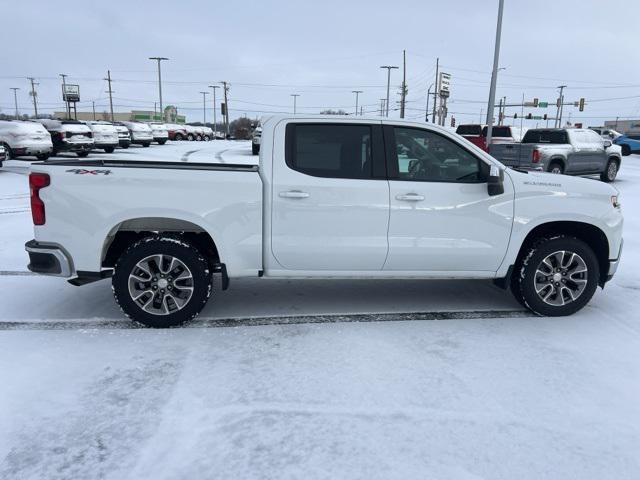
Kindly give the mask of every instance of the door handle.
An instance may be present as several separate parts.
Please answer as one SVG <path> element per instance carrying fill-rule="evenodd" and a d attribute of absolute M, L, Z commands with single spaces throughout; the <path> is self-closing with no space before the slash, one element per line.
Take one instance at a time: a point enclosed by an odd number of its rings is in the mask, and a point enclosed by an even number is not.
<path fill-rule="evenodd" d="M 409 193 L 411 194 L 397 195 L 395 198 L 400 201 L 422 201 L 426 198 L 422 195 L 417 194 Z"/>
<path fill-rule="evenodd" d="M 283 198 L 294 198 L 298 199 L 307 198 L 310 196 L 309 193 L 304 192 L 296 190 L 292 190 L 294 191 L 287 191 L 281 192 L 280 191 L 279 196 Z"/>

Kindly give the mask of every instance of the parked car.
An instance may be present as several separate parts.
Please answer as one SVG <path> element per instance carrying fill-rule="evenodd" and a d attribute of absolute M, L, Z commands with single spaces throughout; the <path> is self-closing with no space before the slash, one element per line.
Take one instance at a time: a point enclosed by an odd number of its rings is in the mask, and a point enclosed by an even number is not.
<path fill-rule="evenodd" d="M 526 132 L 521 143 L 509 144 L 492 144 L 490 150 L 490 154 L 507 166 L 524 169 L 541 170 L 553 173 L 576 175 L 588 175 L 599 174 L 602 180 L 606 182 L 614 181 L 621 165 L 622 157 L 621 147 L 615 145 L 609 140 L 603 140 L 595 131 L 588 129 L 531 129 Z"/>
<path fill-rule="evenodd" d="M 636 154 L 640 153 L 640 134 L 634 134 L 630 133 L 628 134 L 623 134 L 617 137 L 614 141 L 615 144 L 620 146 L 624 155 L 628 155 L 632 153 Z"/>
<path fill-rule="evenodd" d="M 118 143 L 119 147 L 126 149 L 130 147 L 131 141 L 131 136 L 129 130 L 123 123 L 119 122 L 114 122 L 113 124 L 118 134 Z"/>
<path fill-rule="evenodd" d="M 153 135 L 151 127 L 145 123 L 138 122 L 124 121 L 123 120 L 122 124 L 128 128 L 131 138 L 131 144 L 139 144 L 145 147 L 149 147 L 153 139 Z"/>
<path fill-rule="evenodd" d="M 456 129 L 456 134 L 460 135 L 475 145 L 482 149 L 486 151 L 486 138 L 483 134 L 483 130 L 484 126 L 479 124 L 460 124 Z"/>
<path fill-rule="evenodd" d="M 537 314 L 553 316 L 570 315 L 585 306 L 599 286 L 603 286 L 616 273 L 621 255 L 623 219 L 616 190 L 607 184 L 574 177 L 510 170 L 482 150 L 435 125 L 391 119 L 373 120 L 335 116 L 304 118 L 273 115 L 264 120 L 259 164 L 202 163 L 107 159 L 80 162 L 58 161 L 32 165 L 30 180 L 35 239 L 26 244 L 32 272 L 64 277 L 77 286 L 111 276 L 116 301 L 129 317 L 150 327 L 176 326 L 196 316 L 211 296 L 214 272 L 220 273 L 223 290 L 229 287 L 229 278 L 250 277 L 279 278 L 395 278 L 400 277 L 493 279 L 498 286 L 510 288 L 519 302 Z"/>
<path fill-rule="evenodd" d="M 212 140 L 214 136 L 214 132 L 213 131 L 210 127 L 204 126 L 200 128 L 202 128 L 203 136 L 203 141 L 208 141 Z"/>
<path fill-rule="evenodd" d="M 119 144 L 119 136 L 116 127 L 110 123 L 105 121 L 87 121 L 86 123 L 92 131 L 94 142 L 94 148 L 98 149 L 102 149 L 107 153 L 112 153 Z"/>
<path fill-rule="evenodd" d="M 160 145 L 164 145 L 167 141 L 169 139 L 168 130 L 165 124 L 157 122 L 152 122 L 148 124 L 152 130 L 153 140 Z"/>
<path fill-rule="evenodd" d="M 34 156 L 40 160 L 46 160 L 51 154 L 53 147 L 50 134 L 41 123 L 26 121 L 0 121 L 0 145 L 4 146 L 6 160 L 14 158 L 26 156 Z"/>
<path fill-rule="evenodd" d="M 78 157 L 86 157 L 94 146 L 93 134 L 90 128 L 86 124 L 76 120 L 61 120 L 40 119 L 36 120 L 41 123 L 47 130 L 51 136 L 53 147 L 52 155 L 56 155 L 62 152 L 71 152 L 76 153 Z"/>
<path fill-rule="evenodd" d="M 168 136 L 169 140 L 180 141 L 186 139 L 187 135 L 187 131 L 184 125 L 176 124 L 165 124 L 167 128 L 168 132 Z"/>
<path fill-rule="evenodd" d="M 201 132 L 197 127 L 190 125 L 184 125 L 184 127 L 186 131 L 186 139 L 189 141 L 200 141 L 201 139 Z"/>
<path fill-rule="evenodd" d="M 262 128 L 259 126 L 253 130 L 251 140 L 252 138 L 252 154 L 254 155 L 258 155 L 260 150 L 260 142 L 261 140 Z"/>

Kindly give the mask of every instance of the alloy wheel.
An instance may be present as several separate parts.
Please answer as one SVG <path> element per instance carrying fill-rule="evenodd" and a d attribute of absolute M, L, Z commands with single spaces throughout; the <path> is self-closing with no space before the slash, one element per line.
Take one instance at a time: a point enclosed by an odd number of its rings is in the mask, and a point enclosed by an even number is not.
<path fill-rule="evenodd" d="M 563 306 L 573 302 L 584 292 L 588 281 L 588 270 L 585 260 L 579 255 L 570 251 L 562 250 L 550 254 L 541 261 L 536 270 L 534 280 L 535 291 L 542 301 L 551 306 Z"/>

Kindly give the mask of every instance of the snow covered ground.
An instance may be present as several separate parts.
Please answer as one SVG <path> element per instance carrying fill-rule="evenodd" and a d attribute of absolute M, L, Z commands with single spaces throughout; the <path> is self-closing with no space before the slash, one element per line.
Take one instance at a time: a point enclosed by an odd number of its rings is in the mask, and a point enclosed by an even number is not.
<path fill-rule="evenodd" d="M 624 255 L 617 277 L 578 314 L 560 319 L 535 318 L 522 311 L 510 295 L 485 282 L 373 281 L 233 281 L 230 291 L 217 293 L 192 327 L 162 331 L 130 328 L 113 303 L 108 281 L 77 288 L 59 279 L 27 275 L 23 243 L 33 237 L 25 176 L 0 171 L 0 479 L 249 479 L 256 478 L 291 479 L 634 479 L 640 478 L 640 289 L 640 217 L 640 156 L 625 157 L 617 184 L 626 218 Z M 118 157 L 204 161 L 253 162 L 245 142 L 178 143 L 130 150 Z M 17 171 L 25 162 L 12 162 L 10 168 Z"/>

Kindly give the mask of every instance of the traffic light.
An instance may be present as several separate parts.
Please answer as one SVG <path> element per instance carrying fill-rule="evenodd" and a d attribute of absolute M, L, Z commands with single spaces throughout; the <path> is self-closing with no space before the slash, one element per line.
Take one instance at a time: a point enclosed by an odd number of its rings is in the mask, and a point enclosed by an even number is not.
<path fill-rule="evenodd" d="M 456 126 L 456 122 L 455 117 L 451 117 L 451 127 L 455 127 Z"/>
<path fill-rule="evenodd" d="M 538 106 L 539 100 L 538 98 L 534 98 L 533 101 L 533 106 L 537 108 Z"/>
<path fill-rule="evenodd" d="M 528 113 L 526 117 L 526 119 L 532 119 L 532 113 Z"/>
<path fill-rule="evenodd" d="M 584 111 L 585 99 L 586 98 L 580 98 L 579 103 L 579 110 L 580 112 Z"/>
<path fill-rule="evenodd" d="M 223 116 L 226 115 L 226 103 L 221 103 L 221 113 Z"/>
<path fill-rule="evenodd" d="M 556 106 L 559 107 L 561 106 L 561 100 L 559 97 L 556 102 Z"/>
<path fill-rule="evenodd" d="M 546 113 L 543 115 L 543 120 L 547 120 L 548 116 Z"/>
<path fill-rule="evenodd" d="M 518 114 L 516 113 L 515 113 L 513 118 L 516 119 L 518 118 Z"/>

